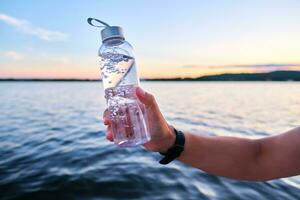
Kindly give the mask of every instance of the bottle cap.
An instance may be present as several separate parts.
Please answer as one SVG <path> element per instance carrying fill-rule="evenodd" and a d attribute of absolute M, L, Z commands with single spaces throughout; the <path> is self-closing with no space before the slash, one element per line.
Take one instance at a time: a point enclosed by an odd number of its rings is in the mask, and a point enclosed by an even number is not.
<path fill-rule="evenodd" d="M 109 26 L 105 27 L 101 32 L 102 40 L 102 42 L 108 39 L 113 38 L 120 38 L 125 39 L 124 36 L 122 28 L 118 26 Z"/>
<path fill-rule="evenodd" d="M 108 39 L 115 38 L 120 38 L 125 39 L 124 36 L 122 28 L 118 26 L 111 26 L 108 24 L 98 19 L 92 18 L 88 18 L 87 21 L 91 26 L 98 27 L 104 27 L 101 32 L 102 42 L 103 42 Z M 97 25 L 93 24 L 93 20 L 101 24 L 99 25 Z"/>

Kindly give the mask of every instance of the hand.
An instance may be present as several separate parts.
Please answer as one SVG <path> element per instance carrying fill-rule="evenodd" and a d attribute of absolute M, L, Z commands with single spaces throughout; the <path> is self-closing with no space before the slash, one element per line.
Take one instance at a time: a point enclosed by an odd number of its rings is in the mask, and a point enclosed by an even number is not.
<path fill-rule="evenodd" d="M 151 136 L 151 140 L 143 145 L 149 150 L 156 152 L 166 152 L 175 142 L 175 137 L 173 128 L 165 120 L 153 95 L 149 93 L 138 87 L 136 90 L 136 94 L 140 102 L 145 105 L 145 109 L 146 119 L 148 124 L 149 130 L 148 130 Z M 107 127 L 106 138 L 111 141 L 113 141 L 113 136 L 111 128 L 111 122 L 109 118 L 109 111 L 106 109 L 103 115 L 103 119 L 104 123 Z"/>

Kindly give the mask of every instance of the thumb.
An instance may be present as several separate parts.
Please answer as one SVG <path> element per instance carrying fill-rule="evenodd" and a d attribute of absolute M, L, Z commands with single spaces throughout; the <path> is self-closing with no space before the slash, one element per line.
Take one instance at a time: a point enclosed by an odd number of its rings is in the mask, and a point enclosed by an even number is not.
<path fill-rule="evenodd" d="M 139 100 L 144 104 L 146 108 L 156 108 L 157 106 L 156 100 L 155 99 L 153 95 L 143 90 L 142 88 L 138 87 L 137 86 L 136 93 L 136 94 Z"/>

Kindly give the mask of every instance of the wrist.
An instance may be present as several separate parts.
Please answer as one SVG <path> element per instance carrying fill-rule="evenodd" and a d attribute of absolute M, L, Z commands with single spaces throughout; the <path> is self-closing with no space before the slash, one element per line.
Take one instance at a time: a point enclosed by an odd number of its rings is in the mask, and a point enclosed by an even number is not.
<path fill-rule="evenodd" d="M 174 130 L 174 128 L 172 126 L 168 125 L 168 130 L 167 130 L 165 135 L 164 136 L 161 140 L 161 142 L 160 147 L 158 152 L 164 153 L 166 152 L 174 145 L 176 137 Z"/>
<path fill-rule="evenodd" d="M 158 152 L 165 157 L 158 162 L 161 164 L 165 165 L 171 162 L 175 159 L 179 157 L 180 155 L 184 150 L 185 141 L 185 137 L 183 132 L 172 127 L 174 131 L 175 139 L 174 143 L 171 148 L 168 149 L 167 152 Z"/>

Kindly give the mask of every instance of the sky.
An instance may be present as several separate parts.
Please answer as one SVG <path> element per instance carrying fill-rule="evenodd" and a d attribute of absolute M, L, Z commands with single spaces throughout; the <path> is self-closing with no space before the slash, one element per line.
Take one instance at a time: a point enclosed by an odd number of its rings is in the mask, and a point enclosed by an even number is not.
<path fill-rule="evenodd" d="M 123 27 L 126 39 L 131 43 L 135 50 L 138 73 L 143 78 L 197 77 L 211 74 L 253 72 L 265 72 L 277 70 L 300 70 L 300 1 L 296 0 L 254 0 L 250 1 L 228 0 L 209 0 L 205 1 L 195 0 L 182 1 L 178 0 L 127 0 L 88 0 L 84 1 L 74 0 L 46 0 L 40 1 L 28 0 L 24 1 L 10 0 L 0 0 L 0 78 L 81 78 L 96 79 L 100 77 L 97 53 L 101 44 L 100 29 L 89 26 L 85 20 L 89 17 L 98 18 L 112 25 L 117 25 Z"/>

